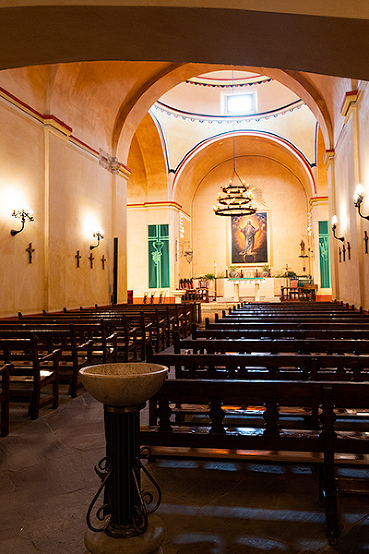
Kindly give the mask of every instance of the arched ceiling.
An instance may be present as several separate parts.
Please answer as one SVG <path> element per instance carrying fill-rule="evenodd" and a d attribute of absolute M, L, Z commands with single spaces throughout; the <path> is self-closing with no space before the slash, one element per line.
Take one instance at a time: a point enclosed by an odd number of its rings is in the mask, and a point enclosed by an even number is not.
<path fill-rule="evenodd" d="M 180 64 L 145 62 L 85 62 L 81 63 L 30 67 L 0 72 L 0 86 L 43 114 L 51 114 L 72 127 L 75 136 L 97 148 L 102 147 L 118 155 L 121 162 L 127 164 L 129 148 L 135 132 L 150 107 L 166 92 L 187 79 L 211 71 L 224 69 L 226 66 L 215 66 L 207 64 Z M 320 90 L 324 85 L 326 90 L 332 89 L 337 78 L 319 75 L 319 87 L 315 85 L 314 75 L 263 68 L 239 68 L 235 65 L 234 69 L 249 70 L 265 74 L 286 86 L 303 100 L 311 110 L 318 121 L 324 137 L 326 149 L 332 148 L 333 138 L 331 115 L 332 107 L 327 104 Z M 107 144 L 91 144 L 98 134 L 100 142 L 104 136 Z"/>
<path fill-rule="evenodd" d="M 224 69 L 224 66 L 216 66 L 196 64 L 187 64 L 177 65 L 173 64 L 162 70 L 155 81 L 152 77 L 143 83 L 129 102 L 122 104 L 116 120 L 113 137 L 113 152 L 118 151 L 124 163 L 127 158 L 129 145 L 136 128 L 153 103 L 157 100 L 166 92 L 187 79 L 197 75 L 218 69 Z M 316 118 L 321 128 L 327 150 L 333 147 L 333 127 L 329 110 L 318 88 L 314 87 L 314 76 L 306 75 L 295 72 L 288 72 L 265 68 L 235 67 L 235 69 L 258 72 L 275 79 L 286 86 L 301 98 L 311 110 Z M 335 79 L 331 77 L 326 77 L 327 80 Z"/>
<path fill-rule="evenodd" d="M 181 171 L 177 174 L 173 184 L 172 199 L 181 204 L 186 212 L 191 213 L 191 200 L 195 195 L 197 187 L 201 186 L 202 180 L 216 167 L 226 161 L 231 161 L 233 154 L 233 142 L 231 136 L 224 136 L 216 139 L 197 151 L 183 166 Z M 303 187 L 308 199 L 316 193 L 311 172 L 301 157 L 280 143 L 274 141 L 272 137 L 244 134 L 236 137 L 236 169 L 237 167 L 237 152 L 247 153 L 239 157 L 244 160 L 248 157 L 264 157 L 273 160 L 282 165 L 294 174 Z M 247 181 L 247 175 L 240 176 Z"/>
<path fill-rule="evenodd" d="M 140 149 L 140 160 L 141 170 L 145 170 L 146 192 L 146 196 L 144 199 L 136 189 L 136 177 L 134 171 L 127 185 L 127 197 L 128 203 L 147 201 L 168 201 L 168 174 L 162 144 L 153 119 L 147 114 L 142 121 L 135 134 L 135 142 Z M 131 169 L 133 169 L 135 151 L 131 149 L 128 163 Z"/>
<path fill-rule="evenodd" d="M 318 2 L 314 0 L 308 3 L 285 0 L 276 8 L 271 0 L 260 1 L 252 0 L 143 1 L 116 0 L 112 1 L 82 0 L 78 3 L 61 0 L 52 2 L 39 0 L 0 0 L 0 68 L 67 62 L 101 60 L 136 60 L 207 63 L 273 67 L 369 80 L 369 67 L 367 62 L 369 50 L 369 22 L 368 7 L 364 0 Z"/>

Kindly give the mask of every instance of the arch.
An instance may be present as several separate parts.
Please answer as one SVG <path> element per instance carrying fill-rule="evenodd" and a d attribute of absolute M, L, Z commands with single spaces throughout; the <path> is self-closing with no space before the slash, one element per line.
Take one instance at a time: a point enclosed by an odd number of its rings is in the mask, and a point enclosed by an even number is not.
<path fill-rule="evenodd" d="M 119 155 L 126 164 L 127 149 L 137 126 L 151 105 L 156 101 L 166 92 L 185 80 L 197 74 L 224 68 L 224 66 L 213 66 L 194 64 L 172 64 L 153 76 L 142 85 L 138 91 L 133 93 L 130 98 L 123 103 L 117 116 L 113 134 L 113 152 L 116 152 L 120 138 L 124 136 L 124 145 L 120 144 Z M 241 70 L 258 72 L 275 79 L 298 95 L 310 109 L 316 118 L 322 131 L 326 150 L 333 148 L 333 127 L 329 111 L 326 103 L 318 88 L 308 76 L 295 72 L 289 72 L 259 67 L 242 67 Z"/>
<path fill-rule="evenodd" d="M 279 162 L 293 172 L 301 183 L 306 193 L 308 199 L 317 195 L 317 189 L 312 169 L 304 156 L 294 145 L 283 138 L 269 132 L 251 131 L 240 131 L 236 133 L 238 157 L 253 156 L 257 155 L 267 157 Z M 190 183 L 194 188 L 216 165 L 232 158 L 232 132 L 228 132 L 210 138 L 197 145 L 182 161 L 173 180 L 172 199 L 180 203 L 187 197 L 193 197 L 195 190 L 190 190 Z M 190 211 L 190 207 L 186 206 L 186 210 Z M 186 188 L 183 194 L 182 188 Z"/>
<path fill-rule="evenodd" d="M 128 203 L 146 202 L 154 199 L 157 201 L 168 201 L 168 175 L 167 166 L 160 134 L 158 132 L 155 122 L 148 113 L 138 127 L 132 142 L 135 150 L 131 147 L 128 162 L 132 169 L 136 169 L 135 158 L 135 151 L 139 150 L 140 165 L 144 174 L 140 177 L 145 179 L 146 185 L 144 191 L 137 186 L 135 170 L 127 184 L 127 199 Z"/>
<path fill-rule="evenodd" d="M 53 5 L 35 0 L 31 2 L 14 1 L 10 9 L 7 0 L 2 0 L 0 23 L 0 69 L 50 63 L 99 60 L 169 60 L 179 63 L 191 61 L 198 62 L 276 67 L 369 80 L 368 56 L 369 48 L 369 23 L 366 10 L 361 6 L 360 12 L 354 4 L 350 10 L 345 1 L 336 2 L 336 8 L 330 4 L 326 11 L 321 5 L 307 13 L 296 13 L 296 6 L 290 1 L 285 9 L 290 13 L 277 12 L 269 0 L 266 11 L 260 11 L 256 2 L 246 3 L 218 0 L 214 8 L 214 2 L 200 0 L 169 2 L 135 2 L 127 0 L 115 1 L 112 5 L 96 0 L 78 5 L 68 4 L 60 0 Z M 347 48 L 347 37 L 350 37 L 350 48 Z M 26 25 L 20 26 L 19 21 L 26 21 Z"/>

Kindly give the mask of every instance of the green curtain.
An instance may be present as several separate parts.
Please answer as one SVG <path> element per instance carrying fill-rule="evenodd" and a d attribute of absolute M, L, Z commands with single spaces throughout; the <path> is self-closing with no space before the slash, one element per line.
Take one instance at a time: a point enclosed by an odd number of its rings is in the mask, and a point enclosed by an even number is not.
<path fill-rule="evenodd" d="M 319 221 L 319 245 L 320 267 L 320 274 L 321 288 L 331 288 L 330 258 L 329 228 L 329 221 Z"/>
<path fill-rule="evenodd" d="M 169 288 L 169 224 L 158 224 L 156 225 L 148 225 L 148 252 L 149 258 L 148 262 L 149 270 L 149 288 Z"/>

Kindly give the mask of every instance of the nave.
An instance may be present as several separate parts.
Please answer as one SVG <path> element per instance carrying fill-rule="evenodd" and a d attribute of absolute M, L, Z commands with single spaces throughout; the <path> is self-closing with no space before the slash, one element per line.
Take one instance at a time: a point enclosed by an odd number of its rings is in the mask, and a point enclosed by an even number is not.
<path fill-rule="evenodd" d="M 307 467 L 239 462 L 170 461 L 164 460 L 147 464 L 162 487 L 163 499 L 158 514 L 168 527 L 166 554 L 258 554 L 263 552 L 297 554 L 354 554 L 367 551 L 369 509 L 367 496 L 347 496 L 342 499 L 345 516 L 345 529 L 334 547 L 327 544 L 324 528 L 324 508 L 316 502 L 317 494 L 315 477 Z M 78 398 L 65 400 L 56 412 L 45 408 L 37 421 L 23 420 L 24 410 L 6 439 L 1 439 L 0 506 L 1 527 L 0 532 L 0 551 L 9 554 L 84 554 L 85 511 L 99 485 L 93 467 L 104 451 L 103 409 L 101 405 L 85 393 L 79 393 Z M 141 414 L 143 423 L 148 420 L 147 410 Z"/>
<path fill-rule="evenodd" d="M 342 495 L 341 500 L 343 530 L 334 545 L 329 545 L 326 537 L 324 507 L 319 498 L 316 473 L 307 465 L 290 464 L 274 462 L 261 463 L 257 460 L 210 460 L 165 458 L 146 463 L 162 488 L 163 498 L 158 514 L 168 527 L 168 537 L 165 544 L 167 554 L 182 553 L 256 554 L 260 552 L 317 553 L 348 553 L 365 552 L 367 547 L 367 519 L 369 515 L 367 495 Z M 61 385 L 60 407 L 55 410 L 42 408 L 38 420 L 32 421 L 27 417 L 25 407 L 18 406 L 10 423 L 10 434 L 0 441 L 1 458 L 2 526 L 0 544 L 9 554 L 28 553 L 84 553 L 83 541 L 86 508 L 99 485 L 93 467 L 104 451 L 103 407 L 80 388 L 76 399 L 69 399 L 67 385 Z M 366 474 L 366 470 L 340 470 L 340 476 Z M 141 424 L 149 424 L 148 405 L 142 413 Z M 210 326 L 216 317 L 210 307 L 206 311 Z M 173 345 L 162 353 L 173 352 Z"/>

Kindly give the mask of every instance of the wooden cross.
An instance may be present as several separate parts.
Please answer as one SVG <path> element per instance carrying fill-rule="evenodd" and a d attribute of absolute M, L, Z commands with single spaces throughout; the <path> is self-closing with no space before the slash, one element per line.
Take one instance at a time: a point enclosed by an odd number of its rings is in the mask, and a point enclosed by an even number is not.
<path fill-rule="evenodd" d="M 80 252 L 81 251 L 77 250 L 77 253 L 75 257 L 77 261 L 77 268 L 81 267 L 80 266 L 80 259 L 81 257 Z"/>
<path fill-rule="evenodd" d="M 89 258 L 90 262 L 90 267 L 92 270 L 93 266 L 93 262 L 94 258 L 91 251 Z"/>
<path fill-rule="evenodd" d="M 31 265 L 32 261 L 32 253 L 36 250 L 32 248 L 32 243 L 29 243 L 29 245 L 27 249 L 25 250 L 28 252 L 29 258 L 29 262 Z"/>
<path fill-rule="evenodd" d="M 105 262 L 107 261 L 103 253 L 101 260 L 102 264 L 102 268 L 104 271 L 105 267 Z"/>
<path fill-rule="evenodd" d="M 344 263 L 345 261 L 345 256 L 346 250 L 345 245 L 343 242 L 342 248 L 343 258 Z"/>
<path fill-rule="evenodd" d="M 351 249 L 350 242 L 347 242 L 348 259 L 349 261 L 350 259 L 350 253 Z"/>
<path fill-rule="evenodd" d="M 341 258 L 342 252 L 341 251 L 341 247 L 338 248 L 339 259 L 339 263 L 341 263 Z"/>
<path fill-rule="evenodd" d="M 365 249 L 365 254 L 368 254 L 368 237 L 369 239 L 367 232 L 368 231 L 364 231 L 364 235 Z"/>

